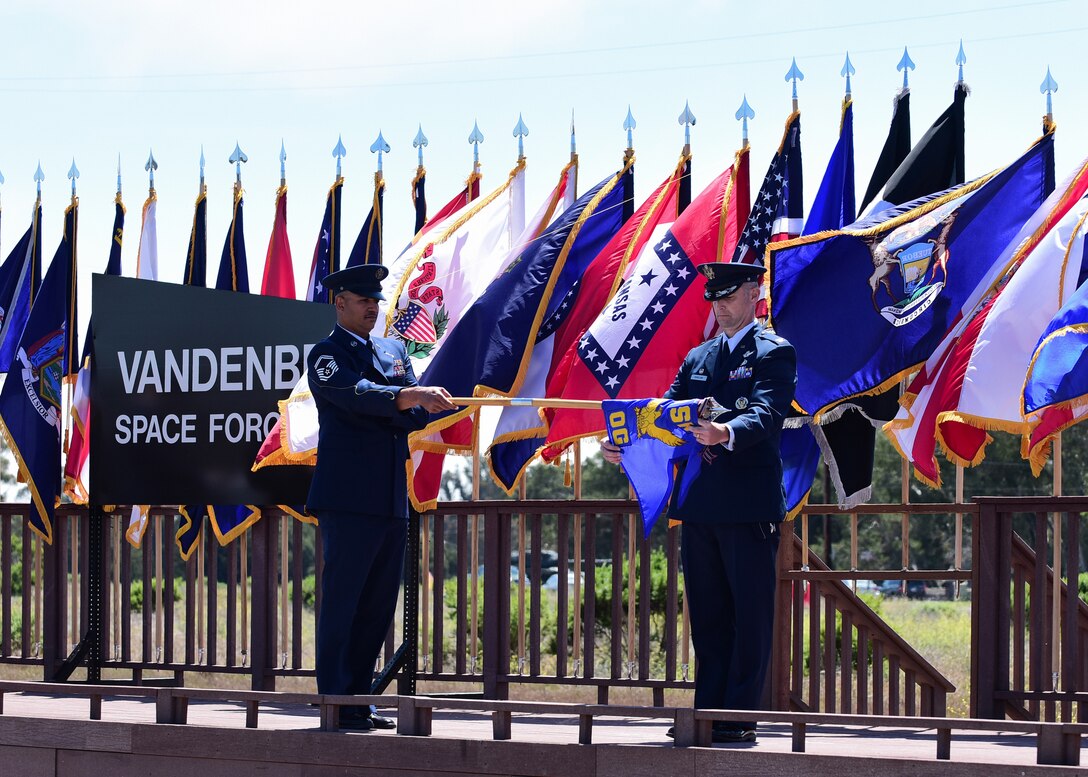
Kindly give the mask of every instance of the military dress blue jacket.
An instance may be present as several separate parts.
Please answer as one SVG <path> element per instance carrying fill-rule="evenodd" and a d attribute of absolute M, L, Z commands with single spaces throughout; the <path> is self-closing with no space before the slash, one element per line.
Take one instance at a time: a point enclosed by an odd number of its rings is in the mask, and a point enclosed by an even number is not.
<path fill-rule="evenodd" d="M 722 445 L 711 446 L 701 464 L 701 469 L 681 504 L 677 504 L 677 493 L 674 489 L 668 516 L 687 522 L 715 523 L 778 522 L 785 517 L 785 501 L 779 445 L 782 425 L 793 400 L 796 383 L 796 357 L 793 347 L 784 339 L 757 324 L 739 341 L 735 350 L 729 354 L 725 335 L 720 335 L 690 350 L 665 398 L 676 400 L 694 399 L 712 396 L 726 411 L 714 420 L 727 423 L 733 434 L 731 450 Z"/>
<path fill-rule="evenodd" d="M 329 336 L 314 346 L 307 358 L 308 382 L 317 408 L 320 426 L 316 465 L 307 503 L 309 512 L 337 511 L 406 518 L 408 514 L 406 462 L 409 456 L 408 432 L 424 428 L 428 419 L 427 411 L 417 407 L 402 412 L 395 407 L 395 399 L 401 388 L 418 385 L 403 344 L 394 338 L 370 337 L 370 349 L 342 327 L 337 326 Z"/>

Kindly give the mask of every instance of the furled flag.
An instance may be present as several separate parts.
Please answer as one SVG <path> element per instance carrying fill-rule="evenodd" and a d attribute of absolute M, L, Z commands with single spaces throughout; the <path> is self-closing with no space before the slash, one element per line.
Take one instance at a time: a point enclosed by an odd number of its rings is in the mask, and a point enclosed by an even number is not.
<path fill-rule="evenodd" d="M 232 220 L 225 241 L 216 283 L 216 289 L 248 293 L 248 274 L 244 238 L 243 205 L 243 192 L 240 184 L 236 183 L 234 189 Z M 206 505 L 207 516 L 220 545 L 228 544 L 241 535 L 262 517 L 260 509 L 253 505 Z M 188 559 L 194 551 L 199 540 L 203 505 L 183 505 L 179 511 L 182 519 L 176 534 L 176 540 L 183 558 Z"/>
<path fill-rule="evenodd" d="M 338 177 L 328 192 L 326 205 L 315 248 L 308 281 L 306 300 L 317 302 L 331 302 L 331 298 L 322 283 L 324 278 L 339 268 L 340 232 L 340 206 L 342 193 L 343 177 Z"/>
<path fill-rule="evenodd" d="M 142 209 L 141 235 L 138 248 L 136 278 L 158 281 L 158 272 L 157 227 L 156 219 L 157 205 L 157 194 L 152 187 Z"/>
<path fill-rule="evenodd" d="M 35 204 L 32 216 L 32 224 L 0 267 L 0 336 L 0 372 L 6 373 L 10 368 L 31 308 L 41 283 L 41 204 L 39 199 Z"/>
<path fill-rule="evenodd" d="M 951 328 L 959 324 L 1007 269 L 998 261 L 1009 242 L 1042 203 L 1047 157 L 1053 153 L 1053 137 L 1047 134 L 1007 168 L 950 191 L 882 212 L 873 220 L 860 222 L 826 236 L 811 236 L 770 247 L 771 319 L 777 332 L 790 341 L 798 352 L 798 382 L 795 404 L 817 420 L 850 397 L 883 391 L 926 361 Z"/>
<path fill-rule="evenodd" d="M 65 461 L 63 490 L 76 504 L 87 504 L 89 497 L 89 463 L 90 389 L 91 361 L 93 357 L 93 320 L 88 326 L 78 377 L 75 384 L 71 409 L 73 424 L 73 433 Z M 109 256 L 104 274 L 116 276 L 121 275 L 121 252 L 125 211 L 119 192 L 115 199 L 115 218 L 111 235 Z"/>
<path fill-rule="evenodd" d="M 69 326 L 71 264 L 76 236 L 76 212 L 78 205 L 74 202 L 66 211 L 64 236 L 52 260 L 21 336 L 16 355 L 0 393 L 0 426 L 17 461 L 21 476 L 27 484 L 33 506 L 29 515 L 29 525 L 48 545 L 52 542 L 54 510 L 61 493 L 61 437 L 62 385 L 66 332 Z"/>
<path fill-rule="evenodd" d="M 853 143 L 853 119 L 852 100 L 847 98 L 843 100 L 839 138 L 832 153 L 802 234 L 811 234 L 840 228 L 855 220 L 855 197 Z M 786 499 L 787 517 L 792 519 L 808 500 L 819 463 L 821 449 L 830 453 L 821 428 L 808 420 L 798 426 L 787 424 L 782 430 L 780 449 L 783 465 L 783 483 Z M 833 479 L 838 479 L 838 468 L 833 460 L 828 462 L 828 470 Z"/>
<path fill-rule="evenodd" d="M 1088 274 L 1088 266 L 1084 266 L 1082 225 L 1088 210 L 1088 160 L 1084 161 L 1061 187 L 1028 220 L 997 262 L 1012 268 L 1010 277 L 994 293 L 985 296 L 965 328 L 953 331 L 929 359 L 925 368 L 907 390 L 898 416 L 885 427 L 886 433 L 923 482 L 938 487 L 942 479 L 936 456 L 937 444 L 957 465 L 974 466 L 984 460 L 986 447 L 991 440 L 988 430 L 1000 430 L 1026 437 L 1028 430 L 1023 421 L 1020 396 L 1038 338 L 1065 301 Z"/>
<path fill-rule="evenodd" d="M 678 491 L 678 503 L 682 503 L 692 482 L 701 469 L 704 447 L 696 441 L 691 431 L 698 418 L 701 399 L 690 400 L 640 399 L 636 400 L 605 400 L 602 404 L 602 413 L 610 441 L 622 450 L 621 466 L 635 491 L 643 518 L 644 536 L 649 537 L 654 524 L 664 512 L 673 489 L 676 465 L 685 461 L 684 476 Z"/>
<path fill-rule="evenodd" d="M 888 136 L 865 197 L 866 203 L 875 198 L 879 201 L 869 212 L 874 213 L 891 205 L 897 206 L 965 182 L 964 102 L 968 93 L 964 85 L 958 84 L 955 89 L 953 102 L 934 122 L 912 151 L 909 142 L 910 134 L 908 92 L 900 90 Z M 895 417 L 899 409 L 899 387 L 893 386 L 881 393 L 853 398 L 835 411 L 841 415 L 816 429 L 840 505 L 847 509 L 868 500 L 871 494 L 876 429 Z"/>
<path fill-rule="evenodd" d="M 799 112 L 794 112 L 787 119 L 780 145 L 773 157 L 732 257 L 733 262 L 763 264 L 765 250 L 768 244 L 800 235 L 803 224 L 803 194 Z"/>
<path fill-rule="evenodd" d="M 1029 459 L 1034 475 L 1039 476 L 1050 454 L 1053 439 L 1064 430 L 1081 421 L 1088 413 L 1088 323 L 1088 283 L 1082 282 L 1046 327 L 1033 351 L 1022 394 L 1022 409 L 1026 430 L 1021 452 Z M 1085 246 L 1081 222 L 1069 247 L 1083 254 Z M 1082 267 L 1086 258 L 1080 256 Z"/>
<path fill-rule="evenodd" d="M 416 174 L 411 183 L 411 194 L 415 218 L 414 232 L 419 233 L 427 222 L 427 214 L 425 188 L 426 170 L 422 165 L 418 165 Z"/>
<path fill-rule="evenodd" d="M 468 308 L 421 378 L 423 384 L 443 386 L 455 396 L 516 396 L 523 384 L 535 343 L 563 305 L 569 308 L 568 293 L 582 276 L 587 266 L 622 226 L 624 187 L 621 181 L 632 165 L 630 160 L 624 169 L 606 178 L 582 195 L 538 236 L 522 249 L 519 259 L 493 281 Z M 473 414 L 471 407 L 434 417 L 426 430 L 410 435 L 423 437 Z"/>
<path fill-rule="evenodd" d="M 197 286 L 202 288 L 206 286 L 207 258 L 207 196 L 203 184 L 195 203 L 193 221 L 186 258 L 183 285 Z"/>
<path fill-rule="evenodd" d="M 137 259 L 136 278 L 157 281 L 158 259 L 156 213 L 157 209 L 157 194 L 152 187 L 142 209 L 141 231 Z M 140 548 L 147 527 L 150 505 L 133 505 L 129 523 L 126 532 L 126 539 L 133 547 Z M 197 206 L 199 211 L 199 198 Z"/>
<path fill-rule="evenodd" d="M 535 343 L 520 394 L 524 397 L 545 397 L 560 389 L 555 373 L 568 351 L 600 313 L 628 268 L 632 257 L 636 257 L 658 223 L 672 223 L 677 216 L 680 183 L 687 175 L 690 156 L 684 155 L 673 172 L 628 219 L 564 295 L 553 295 L 553 300 L 561 300 L 555 312 L 545 321 Z M 545 443 L 548 431 L 547 423 L 538 408 L 518 406 L 504 408 L 499 418 L 493 442 L 488 451 L 488 465 L 494 480 L 508 493 L 512 493 L 520 477 Z M 625 203 L 633 189 L 633 166 L 623 178 Z"/>
<path fill-rule="evenodd" d="M 232 220 L 225 241 L 215 288 L 222 290 L 230 290 L 245 293 L 249 293 L 249 284 L 243 225 L 243 192 L 240 184 L 235 184 L 234 191 Z"/>
<path fill-rule="evenodd" d="M 738 200 L 739 181 L 746 183 L 747 151 L 738 152 L 734 165 L 715 179 L 668 228 L 659 225 L 639 255 L 636 263 L 602 313 L 577 341 L 561 394 L 562 398 L 601 399 L 660 397 L 671 384 L 688 350 L 704 341 L 710 306 L 703 298 L 703 285 L 695 267 L 731 256 L 737 245 L 741 213 L 748 200 Z M 544 459 L 556 459 L 566 445 L 578 438 L 599 435 L 605 431 L 601 414 L 595 411 L 560 409 L 552 411 Z"/>
<path fill-rule="evenodd" d="M 364 222 L 348 259 L 346 267 L 352 267 L 364 264 L 382 264 L 382 236 L 384 191 L 385 183 L 380 173 L 376 173 L 372 205 L 371 209 Z"/>
<path fill-rule="evenodd" d="M 267 250 L 261 289 L 261 294 L 265 296 L 274 296 L 289 299 L 295 299 L 294 273 L 290 246 L 287 229 L 287 186 L 282 184 L 277 191 L 274 223 Z"/>
<path fill-rule="evenodd" d="M 888 134 L 882 148 L 860 206 L 862 211 L 880 194 L 888 180 L 906 158 L 911 150 L 910 97 L 909 87 L 898 90 L 893 102 L 893 112 Z"/>
<path fill-rule="evenodd" d="M 964 142 L 965 102 L 970 90 L 961 82 L 955 85 L 952 104 L 939 116 L 890 177 L 866 214 L 875 216 L 883 209 L 908 202 L 930 193 L 941 191 L 965 181 L 965 147 Z"/>
<path fill-rule="evenodd" d="M 289 396 L 280 402 L 280 415 L 257 453 L 252 469 L 290 465 L 313 465 L 317 459 L 318 437 L 318 411 L 313 401 L 306 375 L 302 375 Z M 403 252 L 407 254 L 420 240 L 425 232 L 429 232 L 466 206 L 469 201 L 480 199 L 480 175 L 473 173 L 463 189 L 447 202 L 412 240 Z M 325 206 L 325 216 L 314 254 L 314 266 L 310 268 L 309 301 L 314 301 L 314 267 L 327 267 L 327 254 L 332 244 L 332 214 L 339 211 L 338 199 L 334 200 L 331 188 Z M 440 458 L 437 477 L 441 477 L 442 463 Z M 322 288 L 319 301 L 327 299 Z M 323 264 L 317 260 L 322 256 L 326 257 Z"/>
<path fill-rule="evenodd" d="M 471 452 L 478 434 L 476 427 L 477 415 L 463 412 L 453 421 L 446 419 L 410 436 L 411 460 L 409 466 L 409 497 L 416 510 L 421 512 L 432 509 L 437 502 L 441 483 L 442 463 L 447 452 Z M 515 240 L 504 264 L 510 268 L 510 272 L 500 275 L 484 294 L 493 294 L 490 289 L 522 268 L 537 252 L 541 241 L 546 240 L 545 233 L 550 234 L 572 203 L 577 164 L 573 161 L 561 171 L 557 185 L 526 224 L 521 235 Z M 452 330 L 450 339 L 472 339 L 476 336 L 468 331 L 476 325 L 468 323 L 470 318 L 478 318 L 483 311 L 472 312 L 478 300 L 466 315 L 461 326 Z M 437 359 L 442 360 L 442 353 L 458 353 L 460 346 L 454 344 L 439 350 Z M 424 383 L 446 386 L 442 378 L 434 377 L 420 376 Z M 454 393 L 473 393 L 474 383 L 462 390 L 454 389 Z"/>

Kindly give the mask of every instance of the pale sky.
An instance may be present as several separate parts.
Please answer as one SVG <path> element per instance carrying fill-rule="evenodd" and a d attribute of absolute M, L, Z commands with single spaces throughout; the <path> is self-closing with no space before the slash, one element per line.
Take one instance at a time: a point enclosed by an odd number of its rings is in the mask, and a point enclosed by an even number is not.
<path fill-rule="evenodd" d="M 902 79 L 895 67 L 906 44 L 918 68 L 910 74 L 914 141 L 951 100 L 960 38 L 967 57 L 967 170 L 970 178 L 1013 160 L 1038 136 L 1046 99 L 1038 91 L 1049 64 L 1060 89 L 1054 97 L 1059 181 L 1088 151 L 1084 136 L 1087 84 L 1081 74 L 1084 0 L 938 2 L 925 0 L 879 8 L 870 2 L 593 2 L 565 0 L 531 4 L 479 0 L 473 3 L 185 2 L 8 3 L 0 12 L 0 108 L 5 119 L 0 154 L 1 251 L 5 256 L 29 224 L 37 162 L 44 170 L 43 256 L 53 257 L 71 189 L 66 174 L 74 157 L 79 170 L 81 330 L 89 312 L 89 274 L 103 270 L 108 253 L 117 160 L 120 153 L 127 215 L 123 261 L 125 275 L 134 274 L 149 147 L 160 165 L 157 175 L 160 280 L 180 282 L 197 188 L 201 145 L 207 158 L 209 277 L 213 282 L 229 220 L 234 167 L 227 160 L 237 140 L 250 158 L 243 170 L 250 286 L 259 289 L 278 180 L 280 139 L 286 144 L 290 234 L 297 287 L 303 290 L 335 162 L 330 153 L 340 133 L 345 144 L 342 248 L 346 257 L 369 207 L 376 159 L 368 150 L 380 129 L 393 149 L 385 158 L 387 262 L 412 235 L 409 183 L 418 161 L 411 142 L 420 123 L 431 143 L 425 152 L 431 213 L 453 195 L 471 169 L 469 134 L 476 119 L 487 140 L 481 147 L 485 190 L 501 183 L 517 156 L 512 130 L 521 112 L 527 125 L 527 211 L 534 212 L 568 158 L 571 110 L 575 115 L 583 191 L 618 167 L 626 143 L 622 125 L 629 104 L 636 119 L 636 198 L 644 197 L 672 168 L 684 140 L 677 118 L 688 100 L 698 123 L 692 130 L 694 193 L 728 165 L 741 140 L 734 114 L 745 94 L 757 115 L 750 128 L 753 197 L 790 111 L 790 86 L 783 78 L 794 56 L 806 79 L 799 84 L 806 204 L 811 203 L 837 135 L 844 79 L 839 75 L 847 49 L 854 65 L 856 184 L 860 198 L 887 130 L 893 96 Z"/>

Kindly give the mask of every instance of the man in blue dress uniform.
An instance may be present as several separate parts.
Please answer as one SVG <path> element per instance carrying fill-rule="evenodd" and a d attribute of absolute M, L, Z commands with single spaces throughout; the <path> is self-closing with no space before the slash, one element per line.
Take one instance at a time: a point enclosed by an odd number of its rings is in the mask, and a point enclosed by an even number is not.
<path fill-rule="evenodd" d="M 408 512 L 406 464 L 409 455 L 408 432 L 425 427 L 429 413 L 455 408 L 444 388 L 418 386 L 403 344 L 396 339 L 370 336 L 377 321 L 382 279 L 389 273 L 385 267 L 371 264 L 345 269 L 327 276 L 322 282 L 334 295 L 337 324 L 331 335 L 314 346 L 307 358 L 309 385 L 318 411 L 320 427 L 316 466 L 306 505 L 318 519 L 323 546 L 322 606 L 318 625 L 316 665 L 319 694 L 369 694 L 376 662 L 395 611 L 404 557 Z M 395 720 L 376 715 L 369 706 L 341 708 L 340 726 L 361 730 L 395 727 Z"/>
<path fill-rule="evenodd" d="M 709 263 L 697 268 L 706 278 L 704 297 L 710 302 L 722 333 L 689 352 L 665 398 L 678 400 L 712 397 L 723 409 L 713 420 L 701 419 L 693 434 L 705 446 L 700 469 L 682 503 L 678 504 L 675 490 L 668 517 L 682 521 L 681 552 L 696 661 L 695 708 L 756 710 L 760 705 L 770 662 L 780 523 L 786 515 L 779 442 L 783 419 L 789 412 L 796 384 L 796 360 L 793 346 L 756 322 L 755 313 L 763 267 L 739 263 Z M 756 740 L 755 721 L 739 723 L 714 722 L 714 742 L 750 742 Z M 604 441 L 602 448 L 605 458 L 618 464 L 620 449 Z"/>

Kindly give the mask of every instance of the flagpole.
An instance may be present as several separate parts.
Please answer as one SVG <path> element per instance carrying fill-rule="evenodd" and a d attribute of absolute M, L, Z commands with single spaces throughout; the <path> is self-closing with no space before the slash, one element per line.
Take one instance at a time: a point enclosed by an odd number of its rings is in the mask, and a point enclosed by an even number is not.
<path fill-rule="evenodd" d="M 482 176 L 479 158 L 479 144 L 484 142 L 484 136 L 478 126 L 478 122 L 474 119 L 474 126 L 468 138 L 468 142 L 473 146 L 473 162 L 472 171 L 466 183 L 466 203 L 471 202 L 473 198 L 472 191 L 473 184 Z"/>
<path fill-rule="evenodd" d="M 451 397 L 450 400 L 455 404 L 466 407 L 519 407 L 523 406 L 534 407 L 576 409 L 600 409 L 602 405 L 602 400 L 581 400 L 554 398 L 520 397 Z"/>
<path fill-rule="evenodd" d="M 735 118 L 742 122 L 742 150 L 749 148 L 749 133 L 748 120 L 755 118 L 755 113 L 748 103 L 745 94 L 743 97 L 741 105 L 735 113 Z"/>
<path fill-rule="evenodd" d="M 793 58 L 790 69 L 785 76 L 785 82 L 792 82 L 792 110 L 795 114 L 799 109 L 799 104 L 797 88 L 797 82 L 804 79 L 804 75 L 798 68 L 795 57 Z"/>

